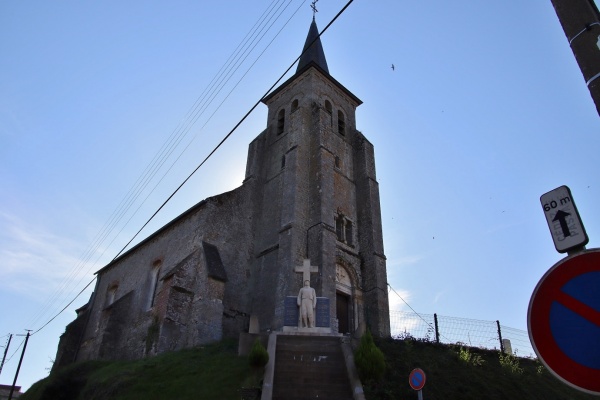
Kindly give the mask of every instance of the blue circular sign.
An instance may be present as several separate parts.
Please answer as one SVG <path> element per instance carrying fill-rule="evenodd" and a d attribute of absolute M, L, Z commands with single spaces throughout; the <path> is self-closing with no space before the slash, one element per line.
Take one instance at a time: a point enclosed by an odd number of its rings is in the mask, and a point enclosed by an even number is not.
<path fill-rule="evenodd" d="M 412 389 L 416 390 L 420 390 L 424 387 L 426 380 L 426 376 L 423 370 L 419 368 L 414 368 L 411 372 L 409 376 L 409 383 Z"/>
<path fill-rule="evenodd" d="M 565 258 L 554 265 L 542 278 L 536 287 L 530 301 L 528 313 L 528 330 L 533 347 L 540 360 L 551 372 L 564 382 L 582 391 L 593 394 L 600 394 L 600 320 L 600 258 L 600 249 L 591 249 Z"/>

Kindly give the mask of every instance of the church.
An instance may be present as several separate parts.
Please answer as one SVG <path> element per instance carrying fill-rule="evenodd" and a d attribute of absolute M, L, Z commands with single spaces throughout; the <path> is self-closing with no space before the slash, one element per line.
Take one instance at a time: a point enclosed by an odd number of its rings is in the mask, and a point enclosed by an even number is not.
<path fill-rule="evenodd" d="M 249 331 L 250 324 L 260 332 L 282 332 L 289 324 L 289 299 L 296 296 L 307 280 L 323 303 L 319 310 L 322 327 L 334 334 L 358 336 L 368 329 L 376 336 L 385 337 L 390 335 L 386 263 L 383 246 L 380 205 L 373 146 L 356 127 L 355 111 L 362 101 L 330 74 L 314 17 L 295 74 L 261 101 L 269 108 L 266 128 L 249 145 L 245 178 L 240 187 L 201 201 L 97 272 L 96 285 L 88 303 L 77 310 L 77 318 L 68 325 L 60 340 L 54 368 L 77 361 L 95 359 L 135 359 L 213 342 Z"/>

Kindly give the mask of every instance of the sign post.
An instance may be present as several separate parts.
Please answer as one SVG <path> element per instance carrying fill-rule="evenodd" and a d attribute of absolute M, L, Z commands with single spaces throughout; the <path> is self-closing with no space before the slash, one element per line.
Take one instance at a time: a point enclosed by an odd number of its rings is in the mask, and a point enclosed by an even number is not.
<path fill-rule="evenodd" d="M 418 391 L 418 400 L 423 400 L 422 389 L 424 387 L 426 380 L 426 376 L 423 370 L 419 368 L 414 368 L 411 372 L 409 376 L 409 383 L 412 389 Z"/>
<path fill-rule="evenodd" d="M 598 289 L 600 285 L 600 249 L 591 249 L 567 257 L 556 263 L 542 278 L 537 285 L 530 300 L 527 319 L 529 336 L 534 349 L 539 358 L 549 371 L 565 383 L 584 392 L 596 395 L 600 394 L 600 334 L 600 297 Z"/>
<path fill-rule="evenodd" d="M 539 198 L 547 220 L 556 250 L 560 253 L 564 253 L 570 250 L 578 248 L 582 248 L 588 243 L 589 239 L 586 232 L 572 197 L 570 189 L 566 186 L 562 186 L 544 194 Z"/>

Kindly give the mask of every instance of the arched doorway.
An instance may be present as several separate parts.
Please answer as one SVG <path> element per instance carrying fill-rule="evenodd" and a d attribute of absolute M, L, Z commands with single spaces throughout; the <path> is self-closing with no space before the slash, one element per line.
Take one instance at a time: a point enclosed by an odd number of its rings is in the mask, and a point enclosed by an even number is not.
<path fill-rule="evenodd" d="M 353 321 L 352 282 L 349 273 L 343 265 L 338 263 L 336 266 L 336 317 L 338 321 L 338 332 L 344 334 L 353 332 Z"/>

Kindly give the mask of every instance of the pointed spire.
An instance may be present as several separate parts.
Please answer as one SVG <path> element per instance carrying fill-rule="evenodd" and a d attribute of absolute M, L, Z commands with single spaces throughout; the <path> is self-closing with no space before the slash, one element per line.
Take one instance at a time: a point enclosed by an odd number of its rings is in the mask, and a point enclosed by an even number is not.
<path fill-rule="evenodd" d="M 319 37 L 319 33 L 314 16 L 313 18 L 303 50 L 303 54 L 300 59 L 298 65 L 296 72 L 299 72 L 312 62 L 313 62 L 328 74 L 329 72 L 323 48 Z"/>

